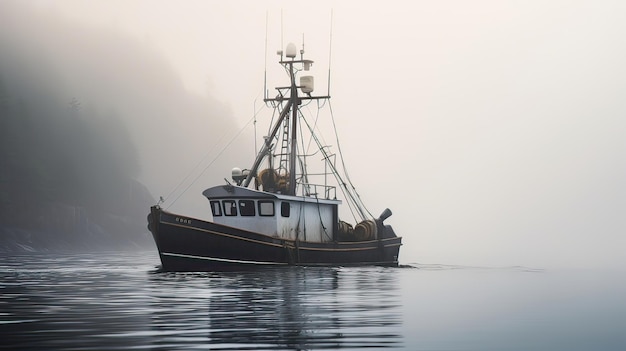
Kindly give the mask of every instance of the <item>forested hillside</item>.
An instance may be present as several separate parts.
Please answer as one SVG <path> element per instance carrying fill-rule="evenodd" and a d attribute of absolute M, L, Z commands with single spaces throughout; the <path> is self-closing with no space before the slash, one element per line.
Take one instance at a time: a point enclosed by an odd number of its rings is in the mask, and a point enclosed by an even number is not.
<path fill-rule="evenodd" d="M 139 167 L 136 150 L 123 124 L 112 112 L 102 112 L 73 98 L 61 101 L 44 91 L 20 91 L 0 74 L 0 227 L 0 249 L 39 249 L 135 246 L 147 242 L 144 218 L 148 208 L 154 201 L 144 186 L 135 180 Z"/>
<path fill-rule="evenodd" d="M 229 107 L 207 90 L 206 94 L 192 93 L 186 89 L 178 73 L 155 43 L 148 38 L 134 36 L 121 30 L 81 22 L 44 9 L 34 9 L 21 2 L 0 2 L 0 250 L 45 250 L 59 248 L 133 247 L 145 244 L 154 245 L 146 227 L 146 215 L 158 196 L 164 196 L 168 207 L 180 198 L 173 209 L 201 218 L 211 212 L 201 192 L 207 184 L 220 183 L 233 166 L 249 163 L 252 138 L 241 138 L 218 160 L 211 161 L 211 172 L 190 177 L 199 181 L 192 185 L 186 184 L 171 198 L 167 195 L 209 153 L 226 134 L 240 129 Z M 183 188 L 188 196 L 179 197 Z"/>

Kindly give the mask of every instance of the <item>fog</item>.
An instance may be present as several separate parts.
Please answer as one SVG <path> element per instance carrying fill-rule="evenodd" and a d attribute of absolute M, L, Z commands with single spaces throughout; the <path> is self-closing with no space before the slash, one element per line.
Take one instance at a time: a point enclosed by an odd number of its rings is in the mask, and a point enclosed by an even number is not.
<path fill-rule="evenodd" d="M 376 215 L 388 206 L 395 213 L 388 221 L 403 238 L 400 261 L 404 263 L 417 262 L 496 266 L 567 267 L 625 267 L 626 237 L 626 144 L 625 59 L 626 5 L 618 1 L 569 1 L 525 2 L 477 1 L 411 2 L 391 1 L 362 4 L 328 1 L 307 2 L 255 1 L 210 2 L 202 1 L 2 1 L 2 35 L 20 48 L 21 59 L 48 63 L 63 81 L 61 94 L 115 113 L 125 123 L 139 159 L 138 178 L 155 198 L 164 196 L 166 209 L 205 218 L 209 210 L 200 192 L 229 176 L 231 166 L 248 167 L 254 158 L 252 116 L 262 105 L 264 71 L 267 67 L 269 89 L 275 85 L 275 51 L 290 41 L 304 46 L 308 57 L 315 60 L 316 90 L 324 92 L 330 66 L 333 108 L 349 172 L 368 208 Z M 265 49 L 267 17 L 267 65 Z"/>
<path fill-rule="evenodd" d="M 106 144 L 118 146 L 117 156 L 129 158 L 127 172 L 147 186 L 154 198 L 172 196 L 175 200 L 189 183 L 182 184 L 175 193 L 176 187 L 205 155 L 210 159 L 214 154 L 207 153 L 220 139 L 228 141 L 239 129 L 227 105 L 211 97 L 187 91 L 175 69 L 153 45 L 137 39 L 118 29 L 95 26 L 73 20 L 54 11 L 46 11 L 47 3 L 2 2 L 2 73 L 11 97 L 28 99 L 34 95 L 45 96 L 46 100 L 68 107 L 75 100 L 86 119 L 97 115 L 104 115 L 90 130 L 98 130 L 97 136 L 109 138 Z M 187 190 L 197 196 L 181 197 L 179 203 L 193 210 L 194 215 L 206 214 L 206 209 L 199 209 L 205 202 L 200 192 L 205 186 L 197 183 L 198 188 Z M 121 130 L 107 134 L 107 130 L 119 120 L 123 125 Z M 129 139 L 130 145 L 123 145 L 111 136 Z M 208 178 L 214 183 L 223 179 L 223 174 Z M 231 150 L 224 153 L 226 159 L 239 153 Z M 251 146 L 253 141 L 249 138 L 240 142 Z M 80 152 L 81 145 L 74 145 L 75 152 Z M 40 140 L 30 140 L 35 145 Z M 38 116 L 46 115 L 37 111 Z M 58 119 L 51 115 L 50 120 Z"/>

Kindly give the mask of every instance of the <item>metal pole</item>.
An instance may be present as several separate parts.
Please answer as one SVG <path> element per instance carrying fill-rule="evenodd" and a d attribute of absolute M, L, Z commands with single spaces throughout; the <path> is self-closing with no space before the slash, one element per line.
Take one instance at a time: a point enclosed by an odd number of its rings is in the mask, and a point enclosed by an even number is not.
<path fill-rule="evenodd" d="M 293 64 L 290 64 L 291 86 L 291 95 L 290 99 L 292 112 L 292 119 L 291 142 L 291 149 L 289 163 L 290 161 L 289 195 L 296 195 L 296 162 L 297 140 L 297 118 L 299 101 L 298 97 L 298 93 L 296 85 Z"/>

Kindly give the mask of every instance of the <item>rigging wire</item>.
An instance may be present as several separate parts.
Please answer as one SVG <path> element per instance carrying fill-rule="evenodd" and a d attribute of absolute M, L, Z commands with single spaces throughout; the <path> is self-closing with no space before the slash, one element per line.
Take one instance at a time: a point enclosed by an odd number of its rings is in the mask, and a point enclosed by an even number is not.
<path fill-rule="evenodd" d="M 254 149 L 255 155 L 258 154 L 257 139 L 257 129 L 256 110 L 256 105 L 257 99 L 255 99 L 253 109 L 253 116 L 254 122 L 253 120 L 254 132 Z"/>
<path fill-rule="evenodd" d="M 329 162 L 330 156 L 322 144 L 313 131 L 310 124 L 305 120 L 304 121 L 312 135 L 312 136 L 319 148 L 322 153 L 327 164 L 330 168 L 332 173 L 335 177 L 338 183 L 339 183 L 339 187 L 348 203 L 348 207 L 350 210 L 355 221 L 358 222 L 354 210 L 358 212 L 362 220 L 367 217 L 364 211 L 359 204 L 359 202 L 355 196 L 350 190 L 347 186 L 346 182 L 343 180 L 336 167 L 333 163 Z M 344 171 L 345 174 L 345 168 Z"/>
<path fill-rule="evenodd" d="M 320 224 L 326 237 L 329 241 L 332 241 L 332 237 L 330 236 L 326 227 L 324 224 L 322 217 L 320 206 L 319 198 L 316 197 L 317 207 Z"/>
<path fill-rule="evenodd" d="M 303 187 L 308 195 L 311 195 L 311 187 L 306 159 L 309 157 L 308 148 L 305 148 L 304 141 L 304 134 L 303 130 L 302 123 L 298 123 L 300 136 L 298 139 L 302 145 L 298 145 L 298 149 L 302 149 L 302 153 L 299 157 L 301 173 L 302 173 L 301 180 Z M 301 109 L 298 109 L 298 118 L 302 120 L 307 123 L 306 119 Z M 316 155 L 313 154 L 309 156 Z"/>
<path fill-rule="evenodd" d="M 337 129 L 332 112 L 332 107 L 329 100 L 328 105 L 331 111 L 332 123 L 338 147 L 338 151 L 341 161 L 344 175 L 347 181 L 344 181 L 336 165 L 331 162 L 331 155 L 323 145 L 327 145 L 317 125 L 319 119 L 322 103 L 318 100 L 318 108 L 314 125 L 312 126 L 304 116 L 303 111 L 299 111 L 302 119 L 309 130 L 311 137 L 306 153 L 308 154 L 308 150 L 310 143 L 314 140 L 320 151 L 323 155 L 324 160 L 337 180 L 344 197 L 348 202 L 349 208 L 355 220 L 358 221 L 354 212 L 355 209 L 362 220 L 373 217 L 361 199 L 348 174 L 339 141 Z M 314 133 L 316 129 L 320 133 Z"/>
<path fill-rule="evenodd" d="M 191 186 L 205 173 L 208 168 L 216 162 L 219 158 L 253 121 L 256 121 L 256 117 L 263 108 L 259 108 L 254 114 L 247 122 L 233 137 L 217 154 L 211 161 L 208 165 L 204 167 L 200 173 L 189 183 L 179 195 L 175 197 L 173 201 L 170 203 L 166 209 L 168 209 L 175 204 L 180 197 L 188 191 Z M 166 200 L 173 194 L 175 190 L 179 188 L 195 171 L 205 160 L 226 135 L 226 132 L 216 143 L 213 147 L 202 159 L 175 188 L 170 193 L 165 199 Z"/>
<path fill-rule="evenodd" d="M 276 104 L 272 103 L 272 109 L 273 111 L 269 126 L 267 132 L 268 137 L 271 133 L 271 129 L 274 123 L 274 119 L 276 116 L 276 115 L 278 108 L 274 105 Z"/>
<path fill-rule="evenodd" d="M 298 131 L 301 136 L 297 139 L 302 145 L 297 144 L 297 149 L 299 150 L 301 149 L 302 154 L 299 154 L 297 158 L 298 158 L 300 166 L 301 174 L 301 178 L 300 180 L 303 187 L 303 193 L 310 193 L 309 179 L 307 175 L 306 157 L 307 157 L 304 147 L 304 137 L 302 125 L 301 123 L 298 123 Z M 298 110 L 297 118 L 302 120 L 305 118 L 302 114 L 301 110 Z"/>
<path fill-rule="evenodd" d="M 339 139 L 332 109 L 332 105 L 329 99 L 328 103 L 331 114 L 331 119 L 335 133 L 336 140 L 340 158 L 346 179 L 347 179 L 355 194 L 359 204 L 360 204 L 359 209 L 362 208 L 369 214 L 370 218 L 375 218 L 366 207 L 361 199 L 352 182 L 349 175 L 346 167 L 345 162 L 339 141 Z"/>
<path fill-rule="evenodd" d="M 201 164 L 205 162 L 208 157 L 222 141 L 226 135 L 227 134 L 223 134 L 213 146 L 187 174 L 166 196 L 163 201 L 167 201 L 189 178 L 200 166 Z"/>
<path fill-rule="evenodd" d="M 321 145 L 325 145 L 325 147 L 329 147 L 317 125 L 319 120 L 320 114 L 319 99 L 318 101 L 318 106 L 315 117 L 315 121 L 313 127 L 307 126 L 309 129 L 310 137 L 306 147 L 305 146 L 305 139 L 302 124 L 299 124 L 300 133 L 300 137 L 299 139 L 302 145 L 301 146 L 303 153 L 300 157 L 303 159 L 316 155 L 320 150 L 310 154 L 311 145 L 313 141 L 314 130 L 318 129 L 318 134 L 314 134 L 321 139 Z M 307 118 L 304 114 L 303 108 L 298 111 L 299 115 L 299 118 L 303 120 L 307 125 L 308 123 Z M 302 162 L 301 169 L 305 179 L 307 174 L 307 168 L 306 162 Z M 303 106 L 307 106 L 307 110 L 312 119 L 313 115 L 308 107 L 308 105 L 313 101 L 309 101 Z M 329 158 L 322 160 L 328 160 L 324 162 L 330 162 Z"/>
<path fill-rule="evenodd" d="M 319 104 L 318 102 L 318 107 L 314 122 L 313 129 L 314 130 L 316 129 L 320 114 L 320 111 Z M 311 146 L 312 140 L 313 142 L 313 138 L 312 135 L 309 139 L 307 146 L 305 150 L 305 153 L 308 154 Z M 304 119 L 304 116 L 303 117 Z"/>

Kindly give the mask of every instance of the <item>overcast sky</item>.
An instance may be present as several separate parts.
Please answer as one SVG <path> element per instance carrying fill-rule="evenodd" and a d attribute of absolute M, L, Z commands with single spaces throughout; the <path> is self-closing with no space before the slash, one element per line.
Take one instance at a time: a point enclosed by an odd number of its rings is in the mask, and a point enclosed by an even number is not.
<path fill-rule="evenodd" d="M 387 206 L 395 213 L 388 221 L 404 239 L 400 261 L 500 266 L 522 265 L 534 267 L 625 267 L 626 247 L 626 53 L 626 1 L 266 1 L 120 1 L 25 1 L 41 15 L 59 18 L 90 29 L 109 30 L 132 38 L 162 55 L 190 94 L 216 100 L 234 125 L 223 133 L 235 133 L 249 121 L 262 96 L 267 20 L 267 67 L 270 83 L 274 81 L 276 50 L 290 42 L 305 46 L 308 57 L 316 61 L 314 68 L 317 89 L 325 92 L 329 66 L 332 73 L 331 91 L 334 111 L 350 175 L 370 210 L 377 215 Z M 141 176 L 155 196 L 164 195 L 176 184 L 166 187 L 152 168 Z M 212 170 L 218 180 L 229 176 L 230 168 Z M 190 139 L 189 145 L 170 145 L 183 154 L 185 146 L 204 144 Z M 196 165 L 192 156 L 182 168 Z M 210 125 L 210 121 L 197 123 L 198 129 Z M 332 10 L 332 42 L 330 46 Z M 250 165 L 232 164 L 244 168 Z"/>

